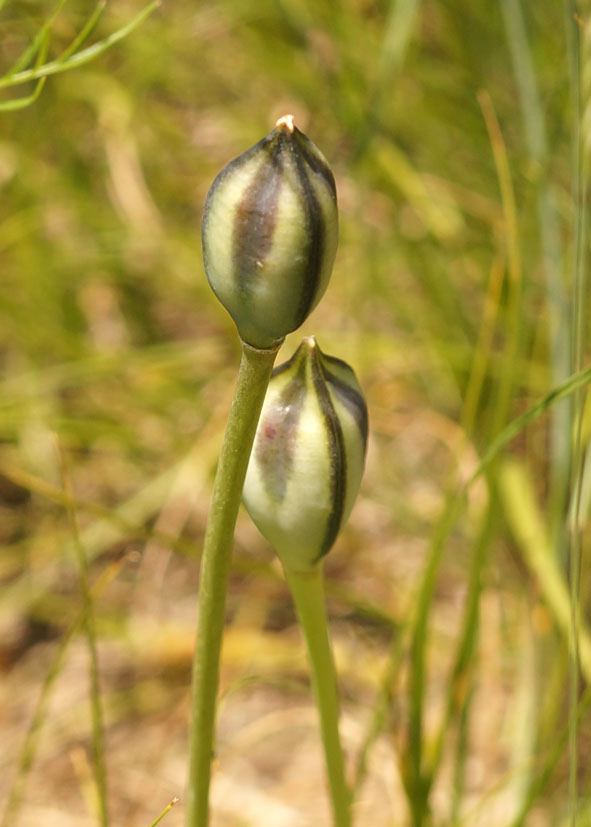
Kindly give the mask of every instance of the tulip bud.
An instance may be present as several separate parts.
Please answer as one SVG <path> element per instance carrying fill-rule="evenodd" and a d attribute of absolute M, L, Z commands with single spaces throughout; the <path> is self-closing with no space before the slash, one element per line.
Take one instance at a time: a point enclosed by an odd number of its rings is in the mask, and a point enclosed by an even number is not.
<path fill-rule="evenodd" d="M 360 486 L 366 451 L 368 427 L 367 407 L 353 370 L 342 360 L 323 354 L 313 338 L 306 338 L 289 361 L 276 368 L 272 376 L 263 407 L 247 472 L 243 495 L 245 506 L 260 531 L 274 547 L 286 568 L 296 571 L 310 570 L 327 554 L 351 511 Z"/>
<path fill-rule="evenodd" d="M 309 139 L 295 127 L 292 115 L 278 120 L 275 129 L 253 147 L 231 162 L 218 174 L 209 191 L 205 204 L 202 232 L 204 266 L 209 283 L 234 320 L 243 341 L 256 348 L 271 348 L 300 326 L 317 304 L 328 286 L 338 240 L 338 218 L 334 177 L 323 155 Z"/>

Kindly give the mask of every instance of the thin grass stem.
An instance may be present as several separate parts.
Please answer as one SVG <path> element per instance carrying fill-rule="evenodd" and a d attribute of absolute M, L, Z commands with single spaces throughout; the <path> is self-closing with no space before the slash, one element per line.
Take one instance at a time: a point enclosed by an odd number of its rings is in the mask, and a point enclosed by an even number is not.
<path fill-rule="evenodd" d="M 95 8 L 82 28 L 68 47 L 60 55 L 59 59 L 63 61 L 68 58 L 79 50 L 81 46 L 93 31 L 106 7 L 106 0 L 99 0 Z"/>
<path fill-rule="evenodd" d="M 426 819 L 429 809 L 429 780 L 425 773 L 423 750 L 423 716 L 426 685 L 425 668 L 428 619 L 435 592 L 437 577 L 447 538 L 457 518 L 464 501 L 454 488 L 448 494 L 443 512 L 432 539 L 430 554 L 424 572 L 417 599 L 417 607 L 412 632 L 410 659 L 411 669 L 409 681 L 409 714 L 407 767 L 403 778 L 410 807 L 413 827 L 420 827 Z"/>
<path fill-rule="evenodd" d="M 89 658 L 90 695 L 92 728 L 92 739 L 98 815 L 101 827 L 108 827 L 109 821 L 107 799 L 107 779 L 105 761 L 103 712 L 100 691 L 96 628 L 93 599 L 89 580 L 88 565 L 85 552 L 82 546 L 74 502 L 70 476 L 68 472 L 66 459 L 62 446 L 58 445 L 63 488 L 66 498 L 66 508 L 76 556 L 80 589 L 84 608 L 84 630 L 86 638 Z"/>
<path fill-rule="evenodd" d="M 569 739 L 571 722 L 560 732 L 559 736 L 555 738 L 545 763 L 538 767 L 532 774 L 533 781 L 529 788 L 528 793 L 517 816 L 512 822 L 510 827 L 524 827 L 528 816 L 534 803 L 543 793 L 549 783 L 556 768 L 563 754 L 564 749 Z M 575 714 L 578 723 L 589 710 L 591 703 L 591 688 L 587 688 L 577 705 Z"/>
<path fill-rule="evenodd" d="M 569 309 L 569 300 L 564 280 L 564 272 L 556 203 L 548 178 L 549 144 L 543 107 L 521 0 L 501 0 L 501 5 L 520 101 L 527 146 L 535 178 L 538 224 L 546 292 L 547 327 L 552 385 L 560 384 L 569 374 L 574 343 L 574 325 Z M 549 490 L 547 510 L 553 533 L 555 551 L 566 564 L 566 542 L 564 522 L 564 511 L 568 496 L 570 457 L 569 425 L 571 414 L 571 400 L 566 400 L 552 410 L 549 425 L 550 436 L 549 455 Z"/>
<path fill-rule="evenodd" d="M 178 802 L 179 798 L 175 796 L 160 814 L 152 823 L 149 827 L 156 827 Z"/>
<path fill-rule="evenodd" d="M 84 626 L 87 609 L 86 605 L 61 639 L 50 666 L 46 673 L 36 705 L 24 738 L 19 757 L 16 762 L 16 774 L 7 796 L 4 810 L 0 819 L 0 827 L 10 827 L 14 824 L 23 799 L 27 780 L 35 758 L 44 720 L 47 714 L 52 691 L 61 672 L 70 643 Z M 119 573 L 125 557 L 108 566 L 91 589 L 92 598 L 96 599 Z"/>
<path fill-rule="evenodd" d="M 379 687 L 371 718 L 359 751 L 353 783 L 353 793 L 354 797 L 358 794 L 367 776 L 370 753 L 378 737 L 384 728 L 394 693 L 396 680 L 399 675 L 404 656 L 408 633 L 412 625 L 411 617 L 401 622 L 400 629 L 394 632 L 388 659 Z"/>
<path fill-rule="evenodd" d="M 492 430 L 494 434 L 504 426 L 509 412 L 515 377 L 520 340 L 522 299 L 522 269 L 515 197 L 506 147 L 490 95 L 484 91 L 477 95 L 489 136 L 500 189 L 505 227 L 505 239 L 507 258 L 509 296 L 506 323 L 506 340 L 502 370 L 499 378 L 498 391 L 494 414 Z"/>
<path fill-rule="evenodd" d="M 583 87 L 586 60 L 589 56 L 588 42 L 588 22 L 582 49 L 575 2 L 567 2 L 567 27 L 573 119 L 572 162 L 571 184 L 574 210 L 574 228 L 572 333 L 573 343 L 573 370 L 582 370 L 587 330 L 586 314 L 587 275 L 586 271 L 587 255 L 586 242 L 588 157 L 585 149 L 587 144 L 582 127 L 584 114 L 583 97 L 589 90 Z M 580 636 L 580 594 L 582 549 L 581 522 L 585 451 L 582 434 L 586 391 L 580 389 L 575 392 L 571 422 L 572 444 L 571 497 L 569 512 L 570 541 L 569 548 L 569 581 L 571 612 L 571 634 L 573 643 L 569 665 L 569 824 L 576 825 L 579 810 L 578 791 L 578 718 L 576 711 L 580 687 L 581 652 L 579 644 Z"/>
<path fill-rule="evenodd" d="M 469 701 L 473 672 L 473 661 L 478 644 L 480 615 L 479 614 L 482 583 L 482 574 L 487 562 L 498 505 L 496 497 L 492 496 L 487 508 L 472 557 L 463 621 L 449 681 L 445 709 L 434 743 L 433 753 L 428 772 L 428 783 L 431 788 L 441 764 L 446 739 L 453 717 L 457 714 L 467 719 L 469 712 Z"/>

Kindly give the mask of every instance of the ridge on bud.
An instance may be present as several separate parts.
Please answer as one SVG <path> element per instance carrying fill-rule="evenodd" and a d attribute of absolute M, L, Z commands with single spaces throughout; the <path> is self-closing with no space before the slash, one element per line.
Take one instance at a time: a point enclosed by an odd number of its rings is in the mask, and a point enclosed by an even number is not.
<path fill-rule="evenodd" d="M 342 360 L 323 354 L 313 338 L 306 338 L 291 359 L 274 370 L 264 403 L 247 472 L 243 494 L 245 507 L 259 530 L 274 547 L 286 568 L 295 571 L 309 571 L 327 554 L 351 511 L 359 489 L 365 460 L 368 430 L 367 407 L 353 370 Z"/>
<path fill-rule="evenodd" d="M 293 116 L 287 115 L 280 119 L 274 129 L 254 146 L 225 166 L 215 179 L 207 195 L 202 226 L 203 259 L 207 278 L 216 295 L 231 315 L 244 342 L 256 348 L 272 348 L 289 333 L 298 328 L 316 306 L 328 286 L 338 242 L 338 216 L 334 177 L 323 154 L 294 124 Z"/>

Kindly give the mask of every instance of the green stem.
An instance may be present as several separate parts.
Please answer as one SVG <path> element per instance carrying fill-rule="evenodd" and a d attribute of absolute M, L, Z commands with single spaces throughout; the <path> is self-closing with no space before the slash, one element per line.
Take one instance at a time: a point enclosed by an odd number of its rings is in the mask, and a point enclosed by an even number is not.
<path fill-rule="evenodd" d="M 343 755 L 338 730 L 339 705 L 335 667 L 328 633 L 322 567 L 318 565 L 312 572 L 303 573 L 286 570 L 286 578 L 294 600 L 299 621 L 304 633 L 311 664 L 313 687 L 318 709 L 333 811 L 335 827 L 351 827 L 351 793 L 346 781 Z"/>
<path fill-rule="evenodd" d="M 248 461 L 268 383 L 279 345 L 275 349 L 259 350 L 244 344 L 236 388 L 232 402 L 215 480 L 211 506 L 205 535 L 201 567 L 197 637 L 193 663 L 191 698 L 190 760 L 187 799 L 187 827 L 204 827 L 208 824 L 209 794 L 220 655 L 224 622 L 226 592 L 234 532 Z"/>

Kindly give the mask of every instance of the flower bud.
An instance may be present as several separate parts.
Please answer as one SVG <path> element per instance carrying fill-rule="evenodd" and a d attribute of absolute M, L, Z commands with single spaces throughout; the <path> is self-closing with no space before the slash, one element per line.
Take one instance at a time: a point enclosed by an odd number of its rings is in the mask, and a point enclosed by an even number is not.
<path fill-rule="evenodd" d="M 351 511 L 360 486 L 366 451 L 368 427 L 367 407 L 353 370 L 342 360 L 323 354 L 313 338 L 306 338 L 289 361 L 276 368 L 272 376 L 263 407 L 247 472 L 243 495 L 244 503 L 252 519 L 266 539 L 273 545 L 287 569 L 305 571 L 314 567 L 330 549 Z"/>
<path fill-rule="evenodd" d="M 270 348 L 301 325 L 317 304 L 328 286 L 338 240 L 338 219 L 334 177 L 323 155 L 309 139 L 293 125 L 293 117 L 288 115 L 278 121 L 275 129 L 253 147 L 227 165 L 214 180 L 206 199 L 202 230 L 203 256 L 207 278 L 216 295 L 233 318 L 243 341 L 257 348 Z"/>

